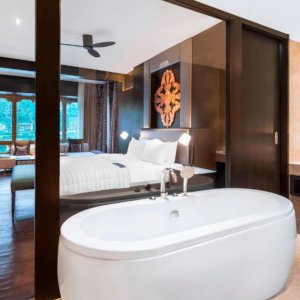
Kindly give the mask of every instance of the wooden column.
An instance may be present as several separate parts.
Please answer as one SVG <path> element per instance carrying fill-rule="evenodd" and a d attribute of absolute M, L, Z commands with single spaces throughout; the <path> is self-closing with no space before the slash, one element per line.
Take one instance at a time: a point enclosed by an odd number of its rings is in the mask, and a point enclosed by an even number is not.
<path fill-rule="evenodd" d="M 44 1 L 36 1 L 36 115 L 36 121 L 37 125 L 36 134 L 36 156 L 35 209 L 35 299 L 40 300 L 54 299 L 59 297 L 59 293 L 57 279 L 57 255 L 60 224 L 59 187 L 59 114 L 60 90 L 60 0 Z"/>

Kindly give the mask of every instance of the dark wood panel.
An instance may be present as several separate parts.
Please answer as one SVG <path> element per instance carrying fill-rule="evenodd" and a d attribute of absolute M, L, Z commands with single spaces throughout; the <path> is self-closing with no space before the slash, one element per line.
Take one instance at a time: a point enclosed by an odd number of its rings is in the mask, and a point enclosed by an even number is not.
<path fill-rule="evenodd" d="M 57 278 L 57 259 L 60 228 L 59 178 L 59 114 L 60 92 L 60 0 L 52 1 L 36 1 L 36 121 L 37 125 L 36 134 L 36 179 L 35 184 L 36 190 L 35 197 L 36 201 L 35 212 L 35 299 L 39 300 L 50 299 L 55 299 L 59 297 L 59 292 Z"/>
<path fill-rule="evenodd" d="M 126 141 L 122 140 L 118 135 L 118 146 L 119 152 L 126 152 L 127 150 L 130 139 L 132 137 L 138 138 L 139 136 L 140 130 L 143 126 L 143 111 L 144 83 L 144 68 L 143 64 L 142 64 L 134 68 L 133 75 L 133 88 L 125 91 L 122 91 L 119 87 L 118 94 L 118 107 L 119 111 L 118 120 L 118 130 L 119 134 L 123 131 L 129 132 L 130 137 Z"/>
<path fill-rule="evenodd" d="M 192 108 L 192 128 L 214 128 L 217 132 L 218 149 L 222 149 L 225 145 L 225 112 L 226 90 L 226 72 L 223 70 L 196 64 L 193 63 L 193 78 L 192 93 L 193 97 Z"/>
<path fill-rule="evenodd" d="M 35 83 L 34 79 L 31 78 L 21 77 L 12 76 L 0 75 L 0 91 L 3 92 L 11 92 L 16 93 L 14 92 L 25 93 L 35 93 Z"/>
<path fill-rule="evenodd" d="M 193 54 L 192 52 L 193 60 L 193 64 L 212 67 L 217 69 L 226 70 L 226 22 L 221 22 L 214 26 L 213 26 L 206 30 L 193 37 L 192 40 Z"/>
<path fill-rule="evenodd" d="M 9 76 L 5 75 L 0 75 L 0 90 L 1 92 L 24 93 L 30 93 L 35 94 L 35 79 L 26 77 Z M 61 95 L 64 96 L 77 96 L 78 94 L 78 84 L 77 82 L 65 81 L 61 81 Z"/>
<path fill-rule="evenodd" d="M 17 59 L 8 58 L 4 57 L 0 57 L 0 67 L 3 68 L 14 69 L 31 71 L 35 71 L 35 63 L 31 61 L 29 61 Z"/>
<path fill-rule="evenodd" d="M 243 29 L 242 39 L 243 43 L 242 48 L 242 96 L 239 100 L 235 102 L 236 107 L 231 116 L 231 145 L 230 149 L 232 158 L 231 163 L 231 184 L 235 187 L 255 188 L 273 192 L 280 193 L 280 168 L 279 145 L 274 145 L 274 135 L 275 131 L 279 131 L 280 125 L 279 107 L 280 99 L 279 54 L 279 44 L 277 40 L 263 35 L 247 29 Z"/>
<path fill-rule="evenodd" d="M 231 125 L 231 116 L 238 114 L 237 105 L 241 98 L 242 88 L 241 90 L 242 80 L 242 25 L 240 21 L 235 20 L 233 21 L 227 22 L 226 45 L 226 113 L 226 154 L 225 181 L 226 187 L 231 187 L 231 163 L 232 159 L 231 150 L 231 145 L 232 135 L 231 131 L 235 129 Z"/>

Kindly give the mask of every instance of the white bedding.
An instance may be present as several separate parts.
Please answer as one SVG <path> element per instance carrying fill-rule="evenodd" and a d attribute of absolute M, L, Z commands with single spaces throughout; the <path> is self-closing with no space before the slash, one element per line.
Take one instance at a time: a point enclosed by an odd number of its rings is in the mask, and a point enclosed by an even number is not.
<path fill-rule="evenodd" d="M 60 195 L 65 195 L 83 193 L 95 191 L 114 189 L 128 188 L 132 186 L 143 185 L 143 184 L 159 182 L 162 171 L 166 166 L 143 161 L 123 154 L 100 154 L 92 156 L 71 156 L 61 157 L 60 164 Z M 119 163 L 125 166 L 125 168 L 121 168 L 112 163 Z"/>

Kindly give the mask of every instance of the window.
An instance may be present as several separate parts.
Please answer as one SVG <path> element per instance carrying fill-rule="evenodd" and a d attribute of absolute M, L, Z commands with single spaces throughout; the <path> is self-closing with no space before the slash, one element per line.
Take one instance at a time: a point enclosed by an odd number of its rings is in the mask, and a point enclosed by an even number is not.
<path fill-rule="evenodd" d="M 12 139 L 12 122 L 13 118 L 12 109 L 12 102 L 4 98 L 0 98 L 0 140 L 3 141 L 11 141 Z"/>
<path fill-rule="evenodd" d="M 68 139 L 69 138 L 79 138 L 79 106 L 77 101 L 71 100 L 67 98 L 61 98 L 60 109 L 60 139 L 64 141 Z"/>
<path fill-rule="evenodd" d="M 16 122 L 17 136 L 17 140 L 35 140 L 35 127 L 36 123 L 35 102 L 32 101 L 23 99 L 25 100 L 18 101 L 17 104 L 17 117 Z"/>
<path fill-rule="evenodd" d="M 36 122 L 36 105 L 34 96 L 23 96 L 15 94 L 6 94 L 2 93 L 0 96 L 0 153 L 5 153 L 9 152 L 11 143 L 15 140 L 35 140 Z M 60 140 L 65 141 L 69 138 L 79 138 L 79 106 L 76 98 L 69 99 L 68 97 L 62 97 L 60 105 Z"/>
<path fill-rule="evenodd" d="M 79 122 L 78 104 L 77 102 L 67 103 L 66 120 L 66 128 L 67 138 L 78 138 Z"/>
<path fill-rule="evenodd" d="M 60 104 L 60 139 L 63 139 L 63 106 L 61 101 Z"/>
<path fill-rule="evenodd" d="M 16 140 L 35 140 L 35 98 L 31 95 L 26 97 L 19 95 L 10 93 L 6 94 L 2 93 L 0 97 L 0 153 L 5 153 L 9 152 L 11 143 Z"/>

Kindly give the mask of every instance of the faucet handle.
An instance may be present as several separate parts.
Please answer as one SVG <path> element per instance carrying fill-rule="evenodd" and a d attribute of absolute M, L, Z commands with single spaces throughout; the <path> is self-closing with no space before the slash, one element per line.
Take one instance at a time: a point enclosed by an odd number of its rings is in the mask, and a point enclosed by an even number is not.
<path fill-rule="evenodd" d="M 184 166 L 182 169 L 180 174 L 182 178 L 187 179 L 191 179 L 189 178 L 193 177 L 194 173 L 194 168 L 190 166 Z"/>
<path fill-rule="evenodd" d="M 174 183 L 177 183 L 178 182 L 178 178 L 176 173 L 172 168 L 170 172 L 171 172 L 171 178 Z"/>

